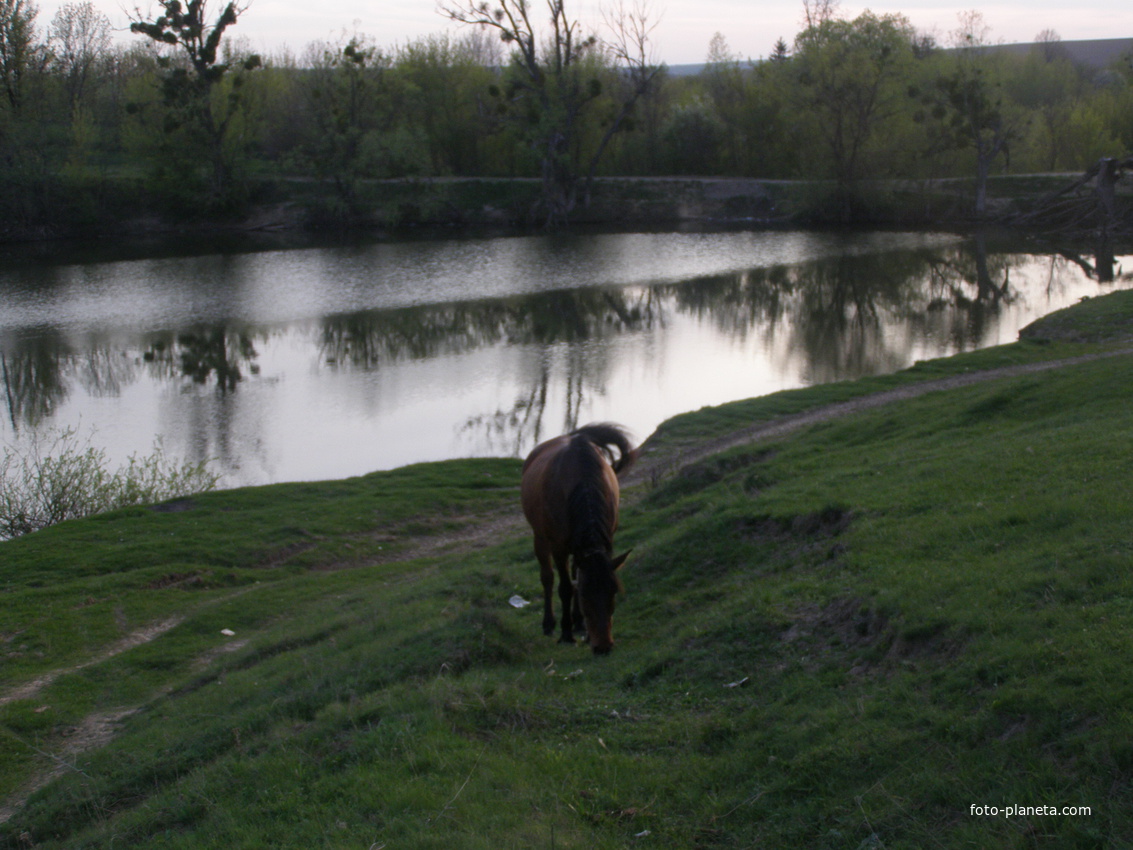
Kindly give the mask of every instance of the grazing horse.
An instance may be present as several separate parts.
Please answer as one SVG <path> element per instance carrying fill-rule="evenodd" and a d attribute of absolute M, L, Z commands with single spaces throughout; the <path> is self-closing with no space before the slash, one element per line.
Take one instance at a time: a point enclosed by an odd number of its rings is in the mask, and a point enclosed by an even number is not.
<path fill-rule="evenodd" d="M 595 654 L 608 653 L 612 647 L 612 619 L 617 593 L 623 589 L 617 572 L 630 552 L 613 558 L 613 537 L 618 521 L 619 488 L 617 474 L 628 467 L 636 457 L 624 430 L 612 424 L 593 424 L 542 443 L 533 450 L 524 463 L 521 486 L 522 510 L 534 533 L 534 550 L 540 565 L 544 597 L 543 633 L 550 635 L 555 627 L 552 596 L 556 568 L 559 575 L 559 594 L 562 607 L 561 642 L 574 643 L 574 629 L 585 626 L 588 642 Z M 616 460 L 612 448 L 619 450 Z"/>

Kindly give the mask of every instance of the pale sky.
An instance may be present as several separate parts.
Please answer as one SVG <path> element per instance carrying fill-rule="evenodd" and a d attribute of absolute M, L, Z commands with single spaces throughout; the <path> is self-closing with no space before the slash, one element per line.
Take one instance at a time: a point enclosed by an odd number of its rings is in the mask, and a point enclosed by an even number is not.
<path fill-rule="evenodd" d="M 246 39 L 252 50 L 271 55 L 286 46 L 298 56 L 310 42 L 335 39 L 345 30 L 370 35 L 382 47 L 392 47 L 423 36 L 456 28 L 438 13 L 435 0 L 254 0 L 230 34 Z M 982 5 L 943 5 L 937 0 L 908 0 L 899 4 L 890 0 L 870 5 L 842 1 L 842 17 L 852 18 L 867 8 L 878 14 L 901 12 L 917 30 L 934 32 L 941 43 L 957 25 L 957 13 L 979 8 L 991 29 L 990 41 L 1004 43 L 1027 42 L 1044 29 L 1055 29 L 1064 40 L 1133 37 L 1133 4 L 1111 0 L 1090 0 L 1085 8 L 1060 0 L 1008 0 Z M 650 0 L 654 17 L 660 20 L 653 34 L 656 59 L 671 65 L 704 62 L 713 33 L 723 32 L 732 53 L 744 58 L 767 57 L 779 36 L 790 44 L 801 27 L 802 0 Z M 128 33 L 129 13 L 136 5 L 144 11 L 160 8 L 149 0 L 92 0 L 120 31 L 118 40 L 140 39 Z M 598 27 L 601 21 L 601 0 L 568 0 L 568 13 Z M 38 25 L 42 34 L 65 0 L 39 0 Z M 210 0 L 215 12 L 223 6 L 221 0 Z"/>

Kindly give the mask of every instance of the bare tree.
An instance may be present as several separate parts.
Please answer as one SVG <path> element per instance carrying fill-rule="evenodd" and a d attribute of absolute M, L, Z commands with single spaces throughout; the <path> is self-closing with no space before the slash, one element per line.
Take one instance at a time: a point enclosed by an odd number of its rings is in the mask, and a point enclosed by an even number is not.
<path fill-rule="evenodd" d="M 594 33 L 585 32 L 582 23 L 568 12 L 565 0 L 546 0 L 546 23 L 537 25 L 529 0 L 461 0 L 441 6 L 441 13 L 453 21 L 492 31 L 513 51 L 501 94 L 504 104 L 527 128 L 528 137 L 539 158 L 543 184 L 542 201 L 547 225 L 563 223 L 577 204 L 579 177 L 583 170 L 579 159 L 579 137 L 586 118 L 603 93 L 602 60 L 609 58 L 626 83 L 617 94 L 619 105 L 589 161 L 587 186 L 611 137 L 622 128 L 636 101 L 648 91 L 660 68 L 648 63 L 648 39 L 652 26 L 648 9 L 644 4 L 620 8 L 607 18 L 613 37 L 605 43 Z"/>
<path fill-rule="evenodd" d="M 841 0 L 803 0 L 803 15 L 802 22 L 804 29 L 816 28 L 838 17 L 838 8 Z"/>
<path fill-rule="evenodd" d="M 496 38 L 492 38 L 490 33 L 481 28 L 467 30 L 459 45 L 463 53 L 473 58 L 478 65 L 490 68 L 498 68 L 502 66 L 505 60 L 501 41 Z"/>
<path fill-rule="evenodd" d="M 1047 62 L 1051 62 L 1065 54 L 1064 49 L 1061 44 L 1061 37 L 1057 31 L 1051 28 L 1046 28 L 1041 31 L 1034 37 L 1034 41 L 1042 53 L 1043 57 Z"/>
<path fill-rule="evenodd" d="M 938 88 L 946 106 L 957 119 L 961 143 L 972 146 L 976 156 L 977 173 L 975 211 L 977 217 L 985 217 L 987 210 L 987 186 L 992 162 L 1000 156 L 1008 157 L 1010 144 L 1018 134 L 1018 128 L 1005 103 L 997 82 L 994 78 L 988 51 L 990 29 L 981 12 L 973 10 L 958 14 L 960 27 L 950 35 L 955 48 L 953 70 L 938 80 Z"/>
<path fill-rule="evenodd" d="M 76 109 L 80 103 L 89 78 L 97 63 L 108 53 L 111 43 L 111 23 L 107 16 L 95 8 L 90 0 L 79 3 L 67 3 L 58 10 L 48 29 L 48 44 L 55 64 L 63 77 L 72 111 Z"/>
<path fill-rule="evenodd" d="M 596 170 L 600 160 L 613 136 L 623 128 L 640 99 L 650 94 L 664 68 L 655 61 L 651 51 L 650 36 L 657 25 L 647 0 L 635 0 L 632 7 L 627 7 L 624 0 L 618 0 L 617 5 L 603 15 L 606 26 L 611 35 L 606 44 L 619 70 L 620 90 L 615 98 L 618 107 L 590 161 L 586 187 L 586 201 L 588 205 Z"/>
<path fill-rule="evenodd" d="M 27 76 L 35 64 L 37 49 L 35 42 L 35 20 L 38 14 L 38 7 L 29 0 L 0 0 L 0 87 L 12 113 L 19 113 L 23 104 L 24 87 Z"/>
<path fill-rule="evenodd" d="M 967 10 L 957 13 L 957 19 L 960 26 L 949 33 L 949 40 L 954 48 L 958 50 L 982 50 L 990 44 L 991 27 L 986 22 L 983 13 L 977 10 Z"/>

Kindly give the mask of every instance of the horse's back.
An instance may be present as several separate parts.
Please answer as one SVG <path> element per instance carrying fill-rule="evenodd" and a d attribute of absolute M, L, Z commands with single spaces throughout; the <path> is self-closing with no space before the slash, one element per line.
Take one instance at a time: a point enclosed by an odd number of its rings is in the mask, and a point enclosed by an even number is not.
<path fill-rule="evenodd" d="M 619 490 L 616 472 L 608 459 L 608 453 L 590 437 L 588 427 L 569 434 L 556 437 L 539 444 L 525 460 L 521 482 L 521 500 L 524 514 L 537 537 L 541 536 L 552 546 L 564 548 L 568 546 L 572 533 L 569 522 L 571 497 L 580 486 L 592 487 L 603 493 L 611 530 L 616 524 Z"/>

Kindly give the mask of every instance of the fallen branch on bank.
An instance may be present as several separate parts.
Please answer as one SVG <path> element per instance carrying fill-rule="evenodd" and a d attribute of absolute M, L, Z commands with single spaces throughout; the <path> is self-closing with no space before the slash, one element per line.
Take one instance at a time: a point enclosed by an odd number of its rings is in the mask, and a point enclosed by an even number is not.
<path fill-rule="evenodd" d="M 1065 235 L 1095 235 L 1103 238 L 1133 230 L 1133 218 L 1130 214 L 1129 205 L 1120 203 L 1116 191 L 1117 183 L 1133 165 L 1133 154 L 1120 159 L 1105 156 L 1067 186 L 1042 198 L 1032 210 L 1014 216 L 1010 223 L 1020 227 Z"/>

